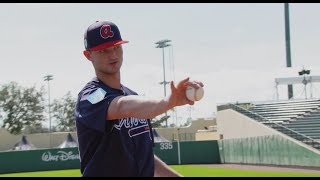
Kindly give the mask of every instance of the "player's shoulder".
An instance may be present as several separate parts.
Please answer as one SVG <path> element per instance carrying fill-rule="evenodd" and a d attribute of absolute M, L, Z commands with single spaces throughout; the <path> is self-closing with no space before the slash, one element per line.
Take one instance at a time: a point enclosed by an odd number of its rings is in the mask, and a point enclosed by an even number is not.
<path fill-rule="evenodd" d="M 98 79 L 97 78 L 93 78 L 92 80 L 86 83 L 86 84 L 79 93 L 78 96 L 78 102 L 85 102 L 89 101 L 91 104 L 95 104 L 103 100 L 106 96 L 106 95 L 111 96 L 114 94 L 117 94 L 117 92 L 113 90 L 113 89 L 106 85 Z"/>
<path fill-rule="evenodd" d="M 98 94 L 102 92 L 104 94 L 109 94 L 107 95 L 116 94 L 121 94 L 122 91 L 118 89 L 115 89 L 107 85 L 100 80 L 96 77 L 95 76 L 92 80 L 87 83 L 86 84 L 82 89 L 79 94 L 79 96 L 82 96 L 89 95 L 93 93 L 98 93 Z"/>
<path fill-rule="evenodd" d="M 79 93 L 79 95 L 84 94 L 86 94 L 92 91 L 94 91 L 102 86 L 100 85 L 102 84 L 100 84 L 98 79 L 95 77 L 96 78 L 92 78 L 89 82 L 86 83 Z"/>

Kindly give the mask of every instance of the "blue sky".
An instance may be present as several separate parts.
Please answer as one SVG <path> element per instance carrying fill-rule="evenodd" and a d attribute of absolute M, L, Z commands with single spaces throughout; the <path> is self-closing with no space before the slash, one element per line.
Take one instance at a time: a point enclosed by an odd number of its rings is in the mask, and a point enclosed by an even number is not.
<path fill-rule="evenodd" d="M 213 117 L 216 112 L 216 105 L 220 103 L 276 100 L 276 93 L 274 79 L 281 77 L 297 77 L 299 72 L 303 67 L 311 70 L 311 75 L 320 75 L 320 53 L 319 49 L 320 35 L 320 4 L 304 3 L 290 3 L 291 52 L 292 68 L 286 68 L 284 12 L 284 3 L 167 3 L 118 3 L 87 3 L 83 4 L 45 3 L 28 4 L 2 3 L 0 7 L 0 20 L 2 24 L 0 30 L 1 43 L 0 76 L 0 85 L 14 80 L 24 86 L 48 87 L 42 76 L 52 74 L 54 79 L 50 83 L 51 99 L 60 98 L 70 90 L 74 98 L 81 89 L 94 75 L 93 66 L 83 55 L 83 35 L 86 28 L 96 20 L 109 20 L 117 24 L 121 32 L 122 38 L 131 42 L 124 45 L 124 61 L 121 73 L 122 83 L 131 88 L 142 95 L 159 98 L 164 96 L 163 86 L 159 84 L 163 79 L 162 49 L 156 48 L 155 42 L 164 39 L 171 39 L 171 46 L 165 48 L 165 60 L 166 80 L 179 80 L 187 77 L 204 82 L 205 97 L 191 108 L 187 105 L 176 109 L 177 113 L 170 121 L 181 125 L 190 115 L 193 119 Z M 294 85 L 294 94 L 296 99 L 304 98 L 303 85 Z M 287 86 L 278 86 L 280 99 L 287 99 Z M 307 92 L 313 92 L 313 97 L 319 97 L 319 87 L 315 82 Z"/>

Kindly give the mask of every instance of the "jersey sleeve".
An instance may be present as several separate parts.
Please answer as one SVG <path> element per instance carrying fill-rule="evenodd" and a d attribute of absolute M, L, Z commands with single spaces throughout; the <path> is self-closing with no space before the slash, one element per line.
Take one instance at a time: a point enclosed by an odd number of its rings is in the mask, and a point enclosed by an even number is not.
<path fill-rule="evenodd" d="M 76 116 L 77 120 L 86 125 L 87 127 L 92 128 L 99 131 L 103 133 L 105 133 L 109 127 L 106 127 L 112 123 L 107 123 L 106 117 L 107 115 L 107 111 L 110 104 L 113 99 L 121 94 L 116 93 L 111 91 L 109 92 L 100 87 L 95 87 L 89 89 L 85 91 L 84 90 L 82 94 L 79 94 L 76 110 Z"/>

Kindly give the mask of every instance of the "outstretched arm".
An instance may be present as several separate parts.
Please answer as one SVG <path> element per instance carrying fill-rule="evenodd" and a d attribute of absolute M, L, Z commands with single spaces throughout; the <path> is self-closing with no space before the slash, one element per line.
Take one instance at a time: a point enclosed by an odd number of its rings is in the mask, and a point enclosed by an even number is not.
<path fill-rule="evenodd" d="M 175 86 L 172 80 L 170 84 L 171 88 L 171 93 L 162 99 L 149 99 L 145 97 L 141 96 L 133 95 L 125 96 L 121 96 L 114 98 L 109 107 L 106 119 L 109 120 L 125 118 L 129 117 L 133 117 L 145 119 L 150 119 L 155 117 L 165 112 L 174 107 L 183 105 L 188 104 L 193 105 L 195 102 L 188 100 L 185 94 L 186 89 L 188 85 L 198 88 L 203 85 L 202 82 L 190 81 L 189 82 L 189 78 L 185 78 L 187 79 L 182 80 Z"/>
<path fill-rule="evenodd" d="M 183 177 L 183 176 L 171 168 L 164 162 L 155 155 L 154 156 L 155 164 L 155 168 L 154 177 Z"/>

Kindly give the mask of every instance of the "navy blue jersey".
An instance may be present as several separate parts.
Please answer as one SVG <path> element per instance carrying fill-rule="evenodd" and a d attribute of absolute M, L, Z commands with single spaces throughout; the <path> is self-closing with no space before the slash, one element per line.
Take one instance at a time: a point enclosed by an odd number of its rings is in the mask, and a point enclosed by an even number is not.
<path fill-rule="evenodd" d="M 151 177 L 154 176 L 153 136 L 150 123 L 150 119 L 127 118 L 114 120 L 106 120 L 107 110 L 111 101 L 118 96 L 137 95 L 137 93 L 122 85 L 121 90 L 112 88 L 106 85 L 101 81 L 95 78 L 87 84 L 79 93 L 75 111 L 77 132 L 79 146 L 80 162 L 82 176 L 93 176 L 97 177 L 106 176 L 110 177 L 115 176 L 140 176 L 138 177 L 147 176 Z"/>

